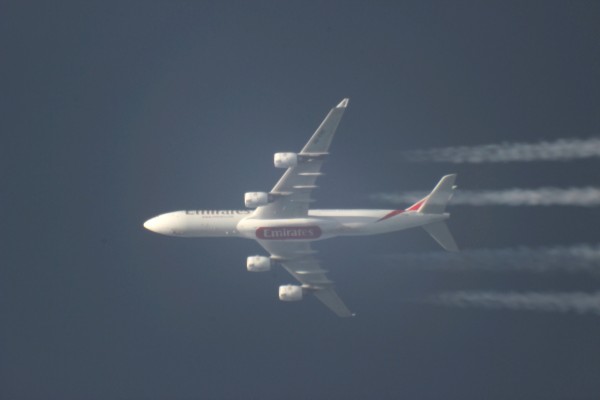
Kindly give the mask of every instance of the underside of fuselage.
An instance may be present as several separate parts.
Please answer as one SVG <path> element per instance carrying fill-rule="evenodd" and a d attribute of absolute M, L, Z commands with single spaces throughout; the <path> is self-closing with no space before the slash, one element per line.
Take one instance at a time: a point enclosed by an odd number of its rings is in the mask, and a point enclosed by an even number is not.
<path fill-rule="evenodd" d="M 253 218 L 252 212 L 245 210 L 187 210 L 163 214 L 149 220 L 144 224 L 146 228 L 163 235 L 185 237 L 240 237 L 258 240 L 289 240 L 310 241 L 321 240 L 338 236 L 372 235 L 397 231 L 428 224 L 448 218 L 448 214 L 433 215 L 410 211 L 394 210 L 311 210 L 306 218 L 266 219 Z"/>

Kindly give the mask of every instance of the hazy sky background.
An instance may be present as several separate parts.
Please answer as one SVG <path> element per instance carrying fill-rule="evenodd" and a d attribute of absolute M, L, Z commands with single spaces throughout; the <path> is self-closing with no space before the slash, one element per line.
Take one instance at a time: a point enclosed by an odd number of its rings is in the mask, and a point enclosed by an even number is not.
<path fill-rule="evenodd" d="M 271 165 L 274 151 L 299 151 L 330 108 L 346 97 L 352 98 L 331 149 L 332 153 L 316 196 L 318 208 L 383 208 L 369 196 L 378 192 L 428 190 L 446 173 L 459 172 L 458 185 L 466 190 L 599 186 L 600 161 L 596 158 L 573 161 L 488 164 L 408 163 L 400 157 L 401 151 L 435 147 L 596 137 L 600 134 L 600 1 L 414 1 L 410 2 L 272 1 L 207 2 L 193 1 L 55 2 L 6 1 L 0 6 L 2 174 L 0 203 L 4 212 L 0 272 L 0 399 L 365 399 L 597 399 L 600 392 L 600 315 L 445 307 L 410 301 L 437 293 L 458 291 L 595 292 L 600 286 L 599 274 L 554 272 L 542 273 L 511 268 L 504 273 L 471 270 L 446 272 L 441 268 L 404 268 L 380 256 L 440 250 L 422 230 L 365 238 L 341 238 L 316 244 L 341 296 L 359 317 L 339 320 L 313 298 L 287 305 L 277 299 L 277 285 L 294 281 L 283 271 L 254 275 L 245 271 L 245 256 L 263 253 L 256 243 L 239 239 L 184 239 L 163 237 L 142 229 L 143 220 L 164 212 L 183 209 L 243 209 L 243 192 L 270 189 L 282 173 Z M 450 226 L 463 249 L 590 245 L 598 244 L 600 213 L 598 207 L 475 207 L 455 205 Z"/>

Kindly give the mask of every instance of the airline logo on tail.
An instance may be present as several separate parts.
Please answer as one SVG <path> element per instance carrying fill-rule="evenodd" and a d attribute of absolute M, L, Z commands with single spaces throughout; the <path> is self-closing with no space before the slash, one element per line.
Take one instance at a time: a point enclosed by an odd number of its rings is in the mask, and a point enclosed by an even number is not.
<path fill-rule="evenodd" d="M 418 212 L 422 207 L 426 201 L 428 197 L 425 197 L 425 198 L 419 201 L 408 208 L 404 210 L 401 209 L 392 211 L 381 218 L 377 221 L 375 222 L 379 222 L 393 217 L 402 213 L 406 211 L 416 211 Z"/>

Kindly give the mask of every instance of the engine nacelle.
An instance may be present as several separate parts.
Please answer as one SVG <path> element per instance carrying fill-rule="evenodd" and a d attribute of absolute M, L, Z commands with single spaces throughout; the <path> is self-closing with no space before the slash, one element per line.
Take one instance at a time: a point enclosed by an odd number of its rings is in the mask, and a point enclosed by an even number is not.
<path fill-rule="evenodd" d="M 283 285 L 279 287 L 279 296 L 280 300 L 285 301 L 297 301 L 302 300 L 303 294 L 302 287 L 297 285 Z"/>
<path fill-rule="evenodd" d="M 265 272 L 271 270 L 271 260 L 269 257 L 261 256 L 249 256 L 247 259 L 247 270 L 251 272 Z"/>
<path fill-rule="evenodd" d="M 249 208 L 254 208 L 258 207 L 263 206 L 269 203 L 269 194 L 265 192 L 246 192 L 244 198 L 245 206 Z"/>
<path fill-rule="evenodd" d="M 274 153 L 274 166 L 277 168 L 288 168 L 296 166 L 298 162 L 298 157 L 296 153 L 291 153 L 288 152 L 284 153 Z"/>

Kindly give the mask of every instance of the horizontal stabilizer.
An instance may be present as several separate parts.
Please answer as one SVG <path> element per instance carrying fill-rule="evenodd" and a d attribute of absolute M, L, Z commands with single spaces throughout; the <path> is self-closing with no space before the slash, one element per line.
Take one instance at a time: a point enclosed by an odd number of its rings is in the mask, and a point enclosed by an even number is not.
<path fill-rule="evenodd" d="M 430 224 L 422 226 L 445 250 L 453 252 L 457 252 L 458 248 L 444 220 Z"/>

